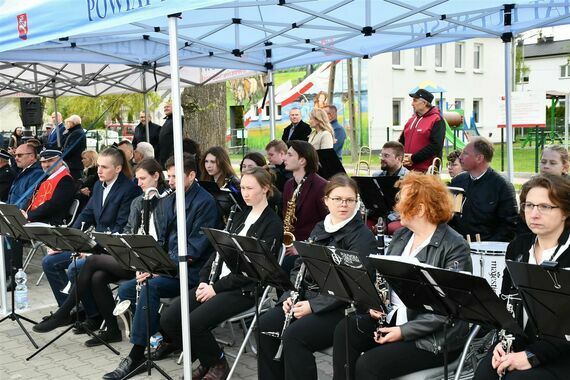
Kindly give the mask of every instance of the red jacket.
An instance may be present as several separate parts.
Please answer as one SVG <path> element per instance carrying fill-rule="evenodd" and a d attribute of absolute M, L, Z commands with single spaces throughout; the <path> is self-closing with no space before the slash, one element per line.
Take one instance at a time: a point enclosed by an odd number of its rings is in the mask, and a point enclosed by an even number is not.
<path fill-rule="evenodd" d="M 445 124 L 437 107 L 431 107 L 422 117 L 415 114 L 408 120 L 400 137 L 399 140 L 404 146 L 405 153 L 411 153 L 412 165 L 407 169 L 426 172 L 435 157 L 441 157 L 445 132 Z"/>

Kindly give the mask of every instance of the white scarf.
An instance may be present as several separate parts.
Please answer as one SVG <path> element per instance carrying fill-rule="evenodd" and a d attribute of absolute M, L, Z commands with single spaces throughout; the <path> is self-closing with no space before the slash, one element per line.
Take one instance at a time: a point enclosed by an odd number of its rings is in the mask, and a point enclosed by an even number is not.
<path fill-rule="evenodd" d="M 360 210 L 360 201 L 358 201 L 355 208 L 353 213 L 350 217 L 343 221 L 339 223 L 335 224 L 332 223 L 332 221 L 330 213 L 326 215 L 325 219 L 324 220 L 324 228 L 327 233 L 334 233 L 340 230 L 341 229 L 351 221 Z"/>

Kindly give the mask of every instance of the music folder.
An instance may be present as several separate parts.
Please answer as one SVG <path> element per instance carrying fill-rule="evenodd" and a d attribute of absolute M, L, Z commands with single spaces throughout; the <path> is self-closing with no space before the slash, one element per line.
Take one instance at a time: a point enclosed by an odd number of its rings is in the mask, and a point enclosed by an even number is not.
<path fill-rule="evenodd" d="M 371 211 L 371 216 L 376 217 L 386 217 L 392 210 L 396 202 L 396 196 L 399 190 L 394 184 L 401 178 L 397 176 L 369 177 L 361 176 L 354 176 L 352 177 L 357 183 L 360 196 L 366 208 Z"/>

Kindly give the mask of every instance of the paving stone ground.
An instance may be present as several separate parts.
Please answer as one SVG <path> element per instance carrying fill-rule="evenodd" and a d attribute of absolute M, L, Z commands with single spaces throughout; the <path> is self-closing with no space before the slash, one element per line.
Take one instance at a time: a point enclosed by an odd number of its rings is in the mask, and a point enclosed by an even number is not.
<path fill-rule="evenodd" d="M 112 345 L 120 352 L 121 356 L 117 356 L 103 346 L 91 348 L 84 347 L 85 335 L 74 335 L 71 331 L 29 361 L 25 359 L 34 352 L 34 348 L 16 322 L 7 320 L 0 324 L 0 380 L 14 380 L 18 379 L 35 380 L 53 380 L 101 379 L 102 375 L 116 368 L 122 356 L 126 356 L 130 350 L 130 345 L 125 337 L 122 343 Z M 30 305 L 31 309 L 21 314 L 36 321 L 41 320 L 41 317 L 56 309 L 56 303 L 45 277 L 39 287 L 34 285 L 41 273 L 40 262 L 41 256 L 37 254 L 27 272 L 28 276 Z M 242 356 L 233 378 L 239 380 L 257 380 L 256 356 L 248 352 Z M 330 356 L 318 354 L 317 359 L 319 379 L 332 379 L 332 365 Z M 176 356 L 157 362 L 172 377 L 179 380 L 183 371 L 182 367 L 176 364 Z M 61 332 L 63 328 L 44 334 L 32 332 L 30 323 L 22 322 L 38 345 L 42 346 Z M 239 339 L 233 347 L 225 348 L 229 355 L 236 354 L 242 339 L 241 330 L 236 324 L 234 329 Z M 216 329 L 216 335 L 226 340 L 231 337 L 228 327 Z M 134 377 L 134 379 L 159 379 L 164 378 L 154 370 L 149 378 L 146 374 Z M 0 319 L 4 317 L 0 312 Z M 230 365 L 234 361 L 230 358 Z"/>

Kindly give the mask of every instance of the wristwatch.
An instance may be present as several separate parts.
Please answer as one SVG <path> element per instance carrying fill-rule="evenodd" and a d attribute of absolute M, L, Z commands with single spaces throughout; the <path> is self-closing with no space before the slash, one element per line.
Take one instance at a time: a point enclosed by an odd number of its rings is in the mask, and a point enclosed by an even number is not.
<path fill-rule="evenodd" d="M 525 351 L 527 358 L 527 359 L 530 364 L 532 368 L 534 368 L 540 365 L 540 361 L 539 360 L 534 353 L 527 351 Z"/>

